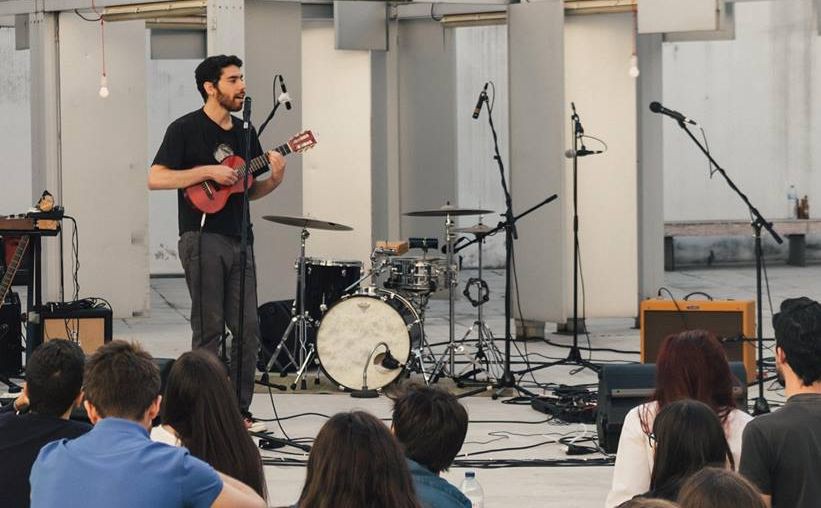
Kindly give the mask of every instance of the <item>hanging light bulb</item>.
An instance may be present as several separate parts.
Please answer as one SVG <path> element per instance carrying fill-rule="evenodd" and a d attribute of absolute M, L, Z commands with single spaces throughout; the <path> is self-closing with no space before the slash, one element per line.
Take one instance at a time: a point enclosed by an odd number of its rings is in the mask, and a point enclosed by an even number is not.
<path fill-rule="evenodd" d="M 110 92 L 109 91 L 107 78 L 106 74 L 102 74 L 101 76 L 99 92 L 99 96 L 104 99 L 108 97 Z"/>
<path fill-rule="evenodd" d="M 635 53 L 630 57 L 629 63 L 629 67 L 628 74 L 631 78 L 636 78 L 640 75 L 640 71 L 638 67 L 638 59 Z"/>

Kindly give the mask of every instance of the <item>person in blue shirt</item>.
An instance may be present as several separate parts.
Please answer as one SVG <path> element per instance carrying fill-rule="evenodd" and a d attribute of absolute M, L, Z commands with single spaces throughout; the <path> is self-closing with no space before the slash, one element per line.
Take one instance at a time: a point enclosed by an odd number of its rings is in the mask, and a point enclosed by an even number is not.
<path fill-rule="evenodd" d="M 414 483 L 417 495 L 424 508 L 471 508 L 471 502 L 455 487 L 439 476 L 441 472 L 447 471 L 461 448 L 467 432 L 468 416 L 465 409 L 452 394 L 440 389 L 422 385 L 410 384 L 395 398 L 392 417 L 392 430 L 403 448 Z"/>
<path fill-rule="evenodd" d="M 70 441 L 64 439 L 50 443 L 41 449 L 30 474 L 32 508 L 65 506 L 137 508 L 149 506 L 153 508 L 178 507 L 265 507 L 265 501 L 249 487 L 230 477 L 219 473 L 206 463 L 194 457 L 185 449 L 150 441 L 149 434 L 152 420 L 160 411 L 160 374 L 150 355 L 137 345 L 122 341 L 112 341 L 99 349 L 88 361 L 85 368 L 84 405 L 94 428 L 85 435 Z"/>

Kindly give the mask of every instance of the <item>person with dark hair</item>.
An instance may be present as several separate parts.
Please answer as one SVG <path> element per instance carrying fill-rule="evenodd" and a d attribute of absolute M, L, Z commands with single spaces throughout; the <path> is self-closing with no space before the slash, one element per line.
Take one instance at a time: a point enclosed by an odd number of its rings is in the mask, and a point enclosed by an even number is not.
<path fill-rule="evenodd" d="M 407 386 L 394 401 L 392 420 L 392 431 L 399 441 L 404 451 L 420 503 L 427 508 L 470 508 L 471 503 L 461 491 L 439 476 L 441 472 L 447 471 L 461 448 L 467 432 L 468 416 L 465 409 L 452 394 L 437 388 L 414 384 Z"/>
<path fill-rule="evenodd" d="M 235 478 L 250 486 L 262 497 L 266 497 L 265 481 L 261 459 L 258 449 L 243 426 L 233 390 L 224 367 L 214 355 L 207 351 L 200 349 L 182 354 L 174 363 L 169 373 L 164 397 L 161 404 L 162 426 L 152 430 L 152 438 L 163 428 L 170 432 L 194 456 L 206 462 L 219 471 Z"/>
<path fill-rule="evenodd" d="M 65 340 L 56 339 L 49 341 L 37 348 L 28 360 L 26 368 L 26 382 L 21 396 L 0 410 L 0 494 L 3 500 L 3 506 L 9 508 L 28 507 L 30 494 L 29 475 L 33 464 L 41 448 L 49 442 L 59 439 L 73 439 L 91 430 L 89 424 L 68 420 L 74 406 L 80 404 L 85 356 L 78 344 Z"/>
<path fill-rule="evenodd" d="M 695 473 L 708 466 L 734 468 L 734 461 L 720 421 L 713 410 L 704 403 L 693 400 L 680 400 L 666 405 L 655 418 L 650 440 L 655 442 L 655 452 L 649 492 L 644 497 L 659 498 L 675 501 L 684 482 Z"/>
<path fill-rule="evenodd" d="M 758 489 L 742 476 L 730 470 L 712 467 L 707 467 L 693 475 L 685 482 L 680 491 L 678 501 L 681 508 L 722 508 L 733 507 L 756 508 L 767 508 Z"/>
<path fill-rule="evenodd" d="M 677 504 L 664 499 L 646 498 L 638 497 L 626 501 L 620 504 L 617 508 L 678 508 Z"/>
<path fill-rule="evenodd" d="M 327 421 L 319 431 L 308 458 L 306 479 L 297 506 L 301 508 L 323 508 L 346 507 L 369 508 L 420 508 L 409 471 L 399 444 L 384 424 L 372 415 L 361 411 L 337 413 Z"/>
<path fill-rule="evenodd" d="M 691 330 L 668 336 L 662 343 L 656 362 L 656 387 L 651 400 L 630 410 L 625 418 L 620 437 L 611 489 L 606 500 L 606 508 L 612 508 L 629 499 L 648 490 L 653 468 L 653 449 L 648 440 L 656 414 L 671 402 L 684 399 L 694 399 L 707 404 L 718 416 L 733 454 L 734 462 L 738 464 L 741 453 L 741 438 L 744 426 L 753 418 L 745 412 L 736 408 L 732 390 L 735 379 L 731 372 L 724 349 L 712 333 L 704 330 Z"/>
<path fill-rule="evenodd" d="M 84 405 L 94 429 L 82 436 L 70 441 L 64 439 L 50 443 L 42 448 L 33 466 L 30 478 L 32 507 L 70 506 L 135 508 L 140 507 L 265 507 L 265 501 L 249 487 L 225 474 L 219 473 L 206 463 L 194 457 L 185 449 L 151 441 L 148 434 L 153 418 L 160 412 L 160 374 L 150 355 L 136 345 L 121 341 L 112 341 L 99 349 L 88 361 L 85 368 Z"/>
<path fill-rule="evenodd" d="M 760 489 L 767 506 L 799 508 L 817 507 L 821 498 L 821 484 L 818 471 L 821 467 L 821 304 L 806 297 L 784 299 L 778 313 L 772 318 L 775 335 L 775 362 L 779 380 L 785 387 L 786 403 L 777 411 L 757 417 L 745 429 L 743 437 L 743 453 L 739 471 Z"/>
<path fill-rule="evenodd" d="M 207 57 L 195 69 L 196 86 L 204 101 L 203 107 L 185 115 L 170 124 L 150 169 L 147 185 L 151 190 L 178 189 L 179 254 L 192 302 L 191 314 L 192 348 L 205 348 L 216 355 L 227 325 L 233 336 L 230 364 L 231 378 L 236 388 L 240 379 L 239 405 L 249 427 L 252 421 L 249 409 L 252 397 L 260 334 L 257 312 L 256 277 L 249 212 L 243 217 L 248 220 L 249 254 L 246 259 L 244 295 L 240 296 L 241 257 L 240 253 L 243 216 L 243 193 L 233 193 L 220 211 L 208 214 L 200 212 L 185 198 L 184 188 L 211 180 L 219 186 L 231 186 L 239 181 L 240 172 L 220 162 L 229 155 L 237 154 L 247 161 L 263 154 L 255 129 L 251 129 L 251 154 L 245 154 L 245 136 L 242 120 L 231 114 L 242 109 L 245 96 L 245 82 L 241 71 L 242 61 L 236 56 L 218 55 Z M 250 200 L 262 198 L 277 188 L 284 178 L 285 160 L 279 152 L 267 152 L 267 161 L 271 169 L 271 178 L 255 180 L 248 191 Z M 243 337 L 239 336 L 239 305 L 244 299 L 244 316 Z M 243 358 L 238 358 L 238 341 L 243 343 Z"/>

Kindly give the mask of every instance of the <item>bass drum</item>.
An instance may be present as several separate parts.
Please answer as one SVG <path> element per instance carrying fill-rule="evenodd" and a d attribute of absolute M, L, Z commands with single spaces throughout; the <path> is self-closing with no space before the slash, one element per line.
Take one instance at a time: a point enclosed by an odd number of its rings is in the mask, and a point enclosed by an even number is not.
<path fill-rule="evenodd" d="M 420 347 L 422 338 L 422 324 L 418 314 L 409 301 L 395 293 L 373 287 L 364 291 L 343 297 L 328 310 L 322 320 L 317 335 L 317 356 L 324 372 L 331 381 L 342 389 L 358 390 L 362 387 L 365 365 L 374 350 L 380 342 L 386 343 L 390 349 L 391 355 L 406 366 L 411 358 L 412 350 Z M 383 387 L 398 379 L 404 368 L 388 369 L 380 365 L 385 348 L 380 346 L 367 365 L 367 386 L 372 389 Z"/>

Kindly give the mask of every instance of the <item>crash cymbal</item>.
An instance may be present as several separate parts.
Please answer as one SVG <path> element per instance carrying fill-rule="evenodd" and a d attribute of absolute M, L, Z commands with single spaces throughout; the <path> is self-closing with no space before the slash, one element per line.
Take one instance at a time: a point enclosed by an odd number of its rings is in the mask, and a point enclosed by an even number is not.
<path fill-rule="evenodd" d="M 265 220 L 275 223 L 302 228 L 335 231 L 352 231 L 353 227 L 328 221 L 319 220 L 311 217 L 287 216 L 280 216 L 268 215 L 261 217 Z"/>
<path fill-rule="evenodd" d="M 490 210 L 479 209 L 459 208 L 450 205 L 446 205 L 439 208 L 434 209 L 413 211 L 404 213 L 405 216 L 424 217 L 441 217 L 449 215 L 451 216 L 482 215 L 494 213 Z"/>
<path fill-rule="evenodd" d="M 486 234 L 494 228 L 485 224 L 480 223 L 472 226 L 461 228 L 457 228 L 452 231 L 459 233 L 464 233 L 477 235 Z"/>

